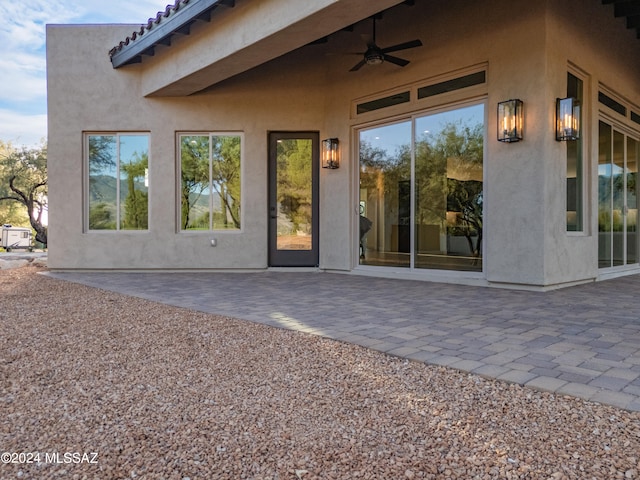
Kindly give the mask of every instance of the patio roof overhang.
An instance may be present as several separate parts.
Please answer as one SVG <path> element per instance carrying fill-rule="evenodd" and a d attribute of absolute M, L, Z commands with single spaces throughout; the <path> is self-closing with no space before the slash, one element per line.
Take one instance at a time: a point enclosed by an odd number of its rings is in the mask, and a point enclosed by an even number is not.
<path fill-rule="evenodd" d="M 190 95 L 331 34 L 398 4 L 412 5 L 415 0 L 315 0 L 311 2 L 296 0 L 178 0 L 114 48 L 109 51 L 113 67 L 118 68 L 142 62 L 141 83 L 144 96 L 183 96 Z M 197 34 L 189 35 L 192 29 L 198 29 Z M 144 59 L 156 55 L 152 62 Z M 173 42 L 175 47 L 167 49 Z"/>
<path fill-rule="evenodd" d="M 143 94 L 147 96 L 183 96 L 190 95 L 308 44 L 313 43 L 397 4 L 413 4 L 415 0 L 315 0 L 311 3 L 295 0 L 177 0 L 174 5 L 168 5 L 165 11 L 159 13 L 109 52 L 113 67 L 118 68 L 143 62 L 143 58 L 154 56 L 159 48 L 166 50 L 152 62 L 144 62 L 142 73 Z M 626 19 L 626 27 L 635 31 L 640 40 L 640 0 L 601 0 L 603 5 L 613 5 L 613 15 Z M 215 16 L 215 25 L 201 27 L 196 34 L 185 40 L 196 26 L 210 22 Z M 165 49 L 175 41 L 186 48 Z"/>

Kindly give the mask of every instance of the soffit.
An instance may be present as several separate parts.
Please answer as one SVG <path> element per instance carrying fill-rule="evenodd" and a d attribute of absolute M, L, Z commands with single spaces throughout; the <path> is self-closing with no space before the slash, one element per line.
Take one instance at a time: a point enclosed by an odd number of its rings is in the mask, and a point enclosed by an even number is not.
<path fill-rule="evenodd" d="M 414 0 L 316 0 L 312 1 L 290 0 L 237 0 L 233 1 L 197 0 L 179 0 L 138 31 L 110 51 L 112 63 L 117 56 L 119 64 L 125 68 L 140 69 L 143 94 L 147 96 L 184 96 L 192 94 L 320 39 L 391 7 L 403 3 L 412 4 Z M 157 39 L 152 37 L 154 29 L 158 32 L 162 29 L 166 38 L 157 33 Z M 201 13 L 205 4 L 212 7 L 208 13 Z M 197 16 L 189 19 L 188 10 Z M 142 65 L 127 65 L 141 60 Z"/>
<path fill-rule="evenodd" d="M 316 0 L 302 4 L 297 0 L 177 0 L 109 51 L 114 69 L 143 61 L 142 80 L 144 94 L 156 96 L 181 96 L 190 95 L 305 45 L 319 40 L 393 6 L 403 3 L 411 5 L 416 0 Z M 635 30 L 640 40 L 640 0 L 601 0 L 603 5 L 610 5 L 616 17 L 625 18 L 627 28 Z M 269 20 L 282 19 L 275 29 L 259 28 L 261 18 L 251 17 L 252 12 L 268 12 Z M 194 26 L 198 29 L 192 37 L 200 37 L 200 41 L 185 40 Z M 175 41 L 182 44 L 167 48 Z M 161 49 L 162 53 L 151 59 Z"/>

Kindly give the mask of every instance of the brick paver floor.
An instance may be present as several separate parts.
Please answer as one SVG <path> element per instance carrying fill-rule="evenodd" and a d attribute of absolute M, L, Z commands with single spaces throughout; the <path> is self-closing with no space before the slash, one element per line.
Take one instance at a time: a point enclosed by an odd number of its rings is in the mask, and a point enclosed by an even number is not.
<path fill-rule="evenodd" d="M 63 279 L 169 304 L 324 336 L 419 361 L 453 368 L 553 392 L 575 396 L 640 412 L 640 276 L 636 275 L 548 292 L 519 291 L 321 272 L 266 271 L 254 273 L 89 273 L 69 272 L 49 274 Z"/>

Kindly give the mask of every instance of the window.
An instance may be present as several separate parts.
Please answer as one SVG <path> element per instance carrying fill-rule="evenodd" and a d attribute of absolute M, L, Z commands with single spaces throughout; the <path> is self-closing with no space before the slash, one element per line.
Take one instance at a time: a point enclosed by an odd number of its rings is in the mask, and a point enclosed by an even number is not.
<path fill-rule="evenodd" d="M 241 134 L 231 133 L 213 133 L 209 134 L 183 134 L 179 136 L 180 176 L 180 230 L 239 230 L 241 226 L 241 163 L 243 138 Z"/>
<path fill-rule="evenodd" d="M 475 104 L 443 112 L 417 116 L 403 121 L 361 130 L 359 134 L 360 169 L 360 264 L 409 268 L 469 271 L 482 272 L 483 208 L 483 159 L 485 130 L 484 119 L 484 104 Z"/>
<path fill-rule="evenodd" d="M 148 186 L 149 134 L 132 133 L 120 134 L 88 134 L 86 143 L 88 164 L 88 230 L 148 230 Z"/>
<path fill-rule="evenodd" d="M 581 137 L 580 139 L 566 142 L 567 151 L 566 206 L 566 231 L 583 232 L 583 141 Z M 571 73 L 568 73 L 567 80 L 567 96 L 572 97 L 577 99 L 581 106 L 583 103 L 583 81 Z M 583 133 L 588 129 L 582 128 Z"/>
<path fill-rule="evenodd" d="M 418 98 L 420 99 L 429 97 L 477 85 L 486 83 L 486 71 L 481 71 L 475 73 L 445 81 L 422 87 L 418 89 Z"/>
<path fill-rule="evenodd" d="M 410 91 L 400 93 L 382 98 L 367 102 L 358 104 L 357 107 L 357 114 L 360 114 L 408 102 L 410 101 Z"/>
<path fill-rule="evenodd" d="M 599 102 L 604 105 L 610 108 L 621 115 L 626 117 L 627 113 L 627 108 L 623 105 L 609 96 L 602 92 L 599 92 L 598 97 Z"/>

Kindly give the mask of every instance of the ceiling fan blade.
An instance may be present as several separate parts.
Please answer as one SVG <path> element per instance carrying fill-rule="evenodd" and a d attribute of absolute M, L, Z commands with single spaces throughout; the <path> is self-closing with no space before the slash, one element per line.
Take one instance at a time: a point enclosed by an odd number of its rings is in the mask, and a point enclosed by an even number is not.
<path fill-rule="evenodd" d="M 364 59 L 361 61 L 349 70 L 351 72 L 357 71 L 358 70 L 363 67 L 366 63 L 366 59 Z"/>
<path fill-rule="evenodd" d="M 323 55 L 328 56 L 346 56 L 357 55 L 362 56 L 367 52 L 327 52 Z"/>
<path fill-rule="evenodd" d="M 397 65 L 403 67 L 410 63 L 408 60 L 403 59 L 389 55 L 384 54 L 384 60 Z"/>
<path fill-rule="evenodd" d="M 423 45 L 421 41 L 418 39 L 411 41 L 384 48 L 382 50 L 383 53 L 387 53 L 406 49 L 418 47 Z"/>

